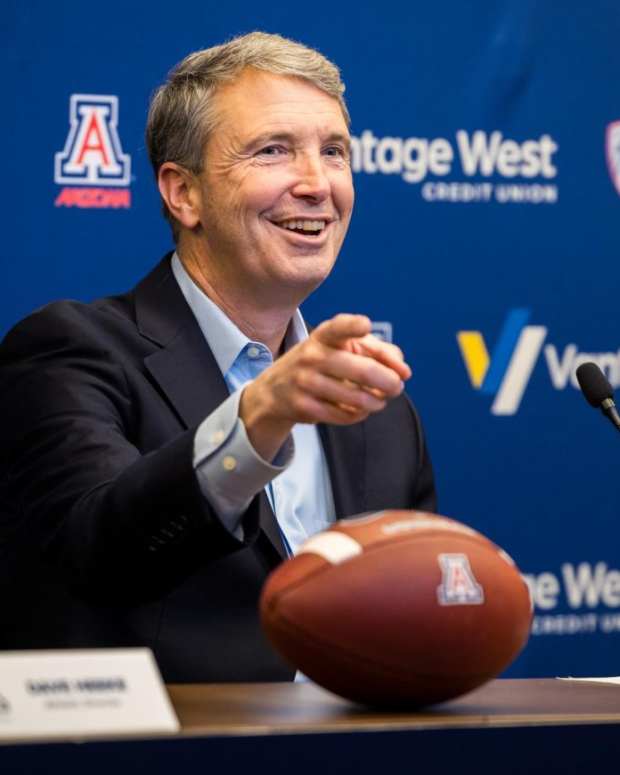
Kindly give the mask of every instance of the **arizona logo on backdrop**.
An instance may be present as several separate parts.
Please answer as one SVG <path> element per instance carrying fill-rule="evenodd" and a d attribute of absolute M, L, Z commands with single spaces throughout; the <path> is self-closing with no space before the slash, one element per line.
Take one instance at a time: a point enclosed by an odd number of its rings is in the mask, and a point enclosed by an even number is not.
<path fill-rule="evenodd" d="M 54 182 L 63 186 L 55 201 L 56 207 L 105 208 L 129 208 L 131 204 L 131 193 L 129 189 L 131 178 L 131 158 L 123 152 L 118 132 L 118 97 L 111 95 L 74 94 L 70 96 L 69 113 L 69 128 L 64 149 L 55 154 Z"/>
<path fill-rule="evenodd" d="M 471 385 L 482 394 L 495 396 L 490 412 L 495 415 L 514 415 L 518 410 L 542 348 L 552 387 L 557 390 L 564 390 L 569 384 L 578 391 L 579 387 L 576 377 L 576 369 L 584 362 L 595 362 L 605 374 L 614 388 L 620 386 L 620 349 L 600 352 L 582 352 L 575 343 L 568 343 L 561 349 L 550 342 L 543 347 L 549 329 L 542 325 L 527 325 L 532 311 L 523 307 L 509 310 L 491 358 L 481 331 L 463 330 L 457 332 L 457 341 Z"/>

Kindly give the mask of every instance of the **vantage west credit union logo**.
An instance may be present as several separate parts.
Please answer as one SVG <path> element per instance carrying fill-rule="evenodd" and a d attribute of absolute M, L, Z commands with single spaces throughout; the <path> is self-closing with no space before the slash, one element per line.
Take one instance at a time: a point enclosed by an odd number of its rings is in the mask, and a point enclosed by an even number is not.
<path fill-rule="evenodd" d="M 131 193 L 129 187 L 131 179 L 131 158 L 123 152 L 118 132 L 118 97 L 111 95 L 72 94 L 70 98 L 69 111 L 69 128 L 64 149 L 55 154 L 54 181 L 63 187 L 55 199 L 55 207 L 103 208 L 129 208 L 131 204 Z"/>
<path fill-rule="evenodd" d="M 569 343 L 561 349 L 550 343 L 544 345 L 548 332 L 547 327 L 542 325 L 528 325 L 531 315 L 530 309 L 518 308 L 508 312 L 491 358 L 482 332 L 474 330 L 462 330 L 457 333 L 457 341 L 471 385 L 482 394 L 494 397 L 490 412 L 495 415 L 515 415 L 518 410 L 541 351 L 543 351 L 552 387 L 557 390 L 564 390 L 570 385 L 576 389 L 580 389 L 576 377 L 576 369 L 583 363 L 591 361 L 597 363 L 615 389 L 620 385 L 620 350 L 607 352 L 580 352 L 577 344 Z"/>
<path fill-rule="evenodd" d="M 535 137 L 514 139 L 506 136 L 499 130 L 457 130 L 453 137 L 376 137 L 371 129 L 366 129 L 357 137 L 352 137 L 351 160 L 353 172 L 399 176 L 404 182 L 419 187 L 422 198 L 429 202 L 449 202 L 460 203 L 483 202 L 537 204 L 553 204 L 558 201 L 559 191 L 555 180 L 558 174 L 556 159 L 559 145 L 550 134 L 544 133 Z"/>

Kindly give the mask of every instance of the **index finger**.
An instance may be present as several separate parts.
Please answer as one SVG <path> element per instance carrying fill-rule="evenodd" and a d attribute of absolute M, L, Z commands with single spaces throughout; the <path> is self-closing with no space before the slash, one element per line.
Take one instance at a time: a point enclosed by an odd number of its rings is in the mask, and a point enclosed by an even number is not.
<path fill-rule="evenodd" d="M 345 340 L 352 338 L 358 338 L 363 337 L 370 333 L 371 329 L 371 322 L 369 318 L 363 315 L 341 313 L 329 320 L 322 323 L 312 332 L 310 336 L 315 338 L 327 346 L 336 347 L 342 345 Z"/>

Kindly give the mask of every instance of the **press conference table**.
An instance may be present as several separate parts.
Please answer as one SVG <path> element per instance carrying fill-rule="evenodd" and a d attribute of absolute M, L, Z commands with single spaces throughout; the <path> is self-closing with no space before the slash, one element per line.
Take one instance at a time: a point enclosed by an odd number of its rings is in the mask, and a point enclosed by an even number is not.
<path fill-rule="evenodd" d="M 335 773 L 494 773 L 585 772 L 595 766 L 620 771 L 620 686 L 549 679 L 496 680 L 474 692 L 444 705 L 418 712 L 386 712 L 357 707 L 310 684 L 254 684 L 174 685 L 167 687 L 183 729 L 178 736 L 147 739 L 92 741 L 9 745 L 0 747 L 0 773 L 119 773 L 142 771 L 152 773 L 230 773 L 254 771 L 293 775 Z"/>

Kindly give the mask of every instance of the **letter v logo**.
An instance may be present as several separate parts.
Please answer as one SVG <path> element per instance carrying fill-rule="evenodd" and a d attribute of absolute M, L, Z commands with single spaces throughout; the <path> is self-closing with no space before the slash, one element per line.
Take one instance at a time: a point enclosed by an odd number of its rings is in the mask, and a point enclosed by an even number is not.
<path fill-rule="evenodd" d="M 496 395 L 490 412 L 496 415 L 511 415 L 516 414 L 547 333 L 547 328 L 542 326 L 526 326 L 531 313 L 528 309 L 512 309 L 507 316 L 491 359 L 483 337 L 480 331 L 458 331 L 457 340 L 472 386 L 483 394 Z"/>

